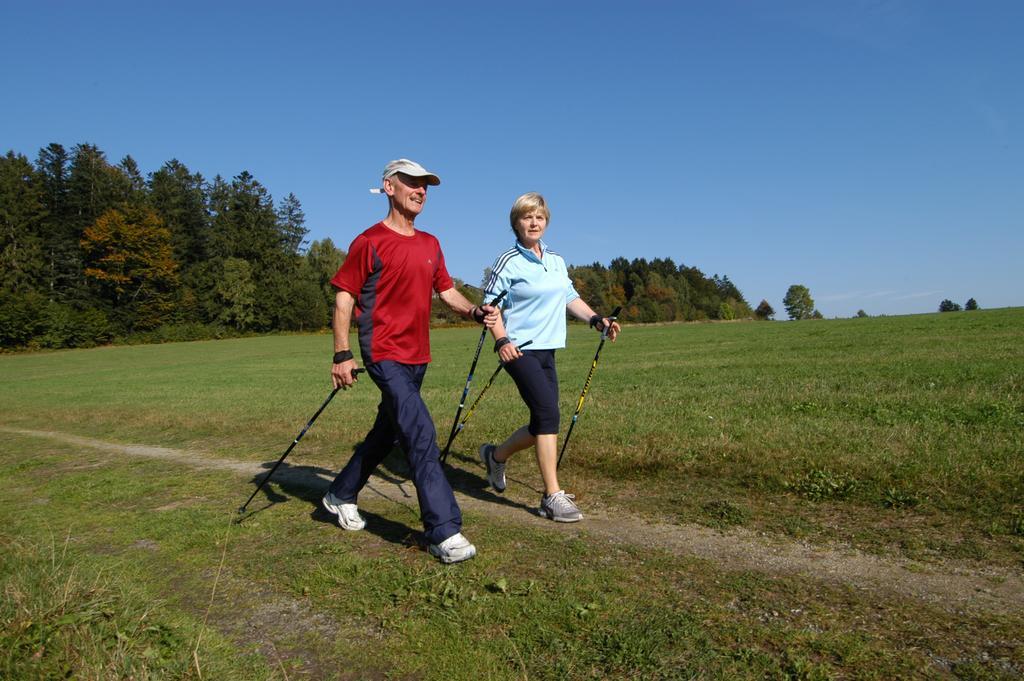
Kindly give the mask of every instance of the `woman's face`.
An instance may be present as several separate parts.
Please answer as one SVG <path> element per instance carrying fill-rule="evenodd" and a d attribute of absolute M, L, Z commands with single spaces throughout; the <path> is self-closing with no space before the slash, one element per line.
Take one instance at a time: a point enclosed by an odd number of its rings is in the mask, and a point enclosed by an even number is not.
<path fill-rule="evenodd" d="M 542 210 L 536 209 L 521 216 L 517 219 L 516 228 L 516 233 L 520 242 L 528 248 L 533 248 L 541 239 L 546 230 L 547 224 L 547 218 Z"/>

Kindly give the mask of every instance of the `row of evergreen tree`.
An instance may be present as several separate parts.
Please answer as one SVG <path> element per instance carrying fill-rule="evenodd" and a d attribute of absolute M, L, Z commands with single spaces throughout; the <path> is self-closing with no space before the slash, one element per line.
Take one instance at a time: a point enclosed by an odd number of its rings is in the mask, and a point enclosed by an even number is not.
<path fill-rule="evenodd" d="M 300 201 L 291 193 L 275 206 L 268 190 L 246 171 L 228 181 L 218 175 L 210 181 L 173 159 L 145 178 L 130 155 L 114 166 L 95 145 L 79 144 L 69 152 L 59 144 L 51 144 L 40 151 L 34 163 L 11 150 L 0 161 L 0 342 L 4 347 L 32 345 L 55 347 L 90 345 L 166 327 L 192 328 L 196 335 L 211 335 L 211 330 L 256 331 L 318 329 L 327 323 L 330 298 L 328 282 L 345 256 L 328 239 L 303 248 L 307 231 Z"/>
<path fill-rule="evenodd" d="M 334 293 L 329 282 L 346 255 L 328 239 L 309 243 L 301 204 L 293 193 L 275 204 L 268 190 L 245 170 L 229 181 L 218 175 L 210 181 L 173 159 L 145 178 L 130 155 L 113 165 L 95 145 L 81 143 L 69 151 L 56 142 L 40 150 L 34 162 L 12 150 L 0 159 L 0 347 L 81 347 L 110 342 L 120 338 L 181 339 L 211 337 L 235 333 L 322 329 L 329 325 Z M 628 261 L 618 257 L 607 268 L 600 264 L 570 268 L 578 289 L 593 306 L 605 311 L 622 304 L 624 318 L 642 322 L 750 317 L 751 310 L 729 278 L 706 277 L 696 268 L 675 265 L 670 259 Z M 434 310 L 437 322 L 458 321 L 439 302 Z M 466 286 L 462 290 L 471 299 L 478 295 Z"/>

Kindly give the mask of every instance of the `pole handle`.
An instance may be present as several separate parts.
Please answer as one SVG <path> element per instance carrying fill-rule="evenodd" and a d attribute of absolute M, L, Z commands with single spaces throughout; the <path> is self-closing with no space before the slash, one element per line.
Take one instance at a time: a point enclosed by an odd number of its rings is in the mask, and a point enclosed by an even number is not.
<path fill-rule="evenodd" d="M 611 315 L 607 318 L 612 322 L 616 321 L 621 310 L 621 306 L 616 306 L 613 311 Z M 601 333 L 601 338 L 602 344 L 607 337 L 610 329 L 610 323 Z"/>

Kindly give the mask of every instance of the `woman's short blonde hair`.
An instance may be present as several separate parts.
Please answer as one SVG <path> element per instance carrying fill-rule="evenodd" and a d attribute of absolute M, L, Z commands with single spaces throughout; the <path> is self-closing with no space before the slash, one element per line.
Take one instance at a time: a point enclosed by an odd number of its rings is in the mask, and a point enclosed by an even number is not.
<path fill-rule="evenodd" d="M 541 211 L 544 215 L 547 221 L 550 222 L 550 213 L 545 200 L 541 194 L 534 192 L 529 192 L 518 197 L 515 201 L 510 212 L 510 223 L 514 233 L 515 232 L 517 221 L 523 216 L 536 211 Z"/>

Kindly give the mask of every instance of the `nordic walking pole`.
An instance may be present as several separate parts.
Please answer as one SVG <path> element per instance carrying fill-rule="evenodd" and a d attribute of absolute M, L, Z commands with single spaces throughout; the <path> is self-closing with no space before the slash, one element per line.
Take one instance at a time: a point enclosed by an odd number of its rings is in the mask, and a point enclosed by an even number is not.
<path fill-rule="evenodd" d="M 486 336 L 487 329 L 485 326 L 481 333 L 473 360 L 467 377 L 465 386 L 453 422 L 452 428 L 447 442 L 440 457 L 441 463 L 446 460 L 450 447 L 456 435 L 459 421 L 459 417 L 465 404 L 473 377 Z M 490 306 L 495 306 L 507 295 L 507 290 L 502 292 L 490 302 Z"/>
<path fill-rule="evenodd" d="M 453 433 L 448 444 L 450 445 L 452 440 L 462 431 L 473 412 L 483 396 L 497 377 L 505 363 L 500 362 L 486 384 L 472 404 L 461 422 L 456 421 L 456 425 L 453 428 Z M 516 347 L 520 350 L 534 342 L 531 339 Z"/>
<path fill-rule="evenodd" d="M 611 323 L 617 320 L 617 317 L 621 310 L 621 306 L 615 308 L 609 318 L 609 323 L 601 334 L 601 339 L 576 407 L 575 413 L 573 414 L 569 428 L 556 464 L 556 470 L 559 465 L 565 452 L 568 443 L 574 427 L 577 421 L 590 386 L 593 375 L 597 365 L 599 356 L 611 327 Z"/>
<path fill-rule="evenodd" d="M 338 391 L 342 389 L 340 386 L 333 390 L 298 435 L 288 447 L 246 502 L 237 510 L 240 515 L 245 512 L 247 506 L 266 483 L 288 455 L 293 448 L 297 445 L 307 431 L 332 400 Z M 365 368 L 357 368 L 352 372 L 354 376 L 360 373 L 365 372 Z"/>

